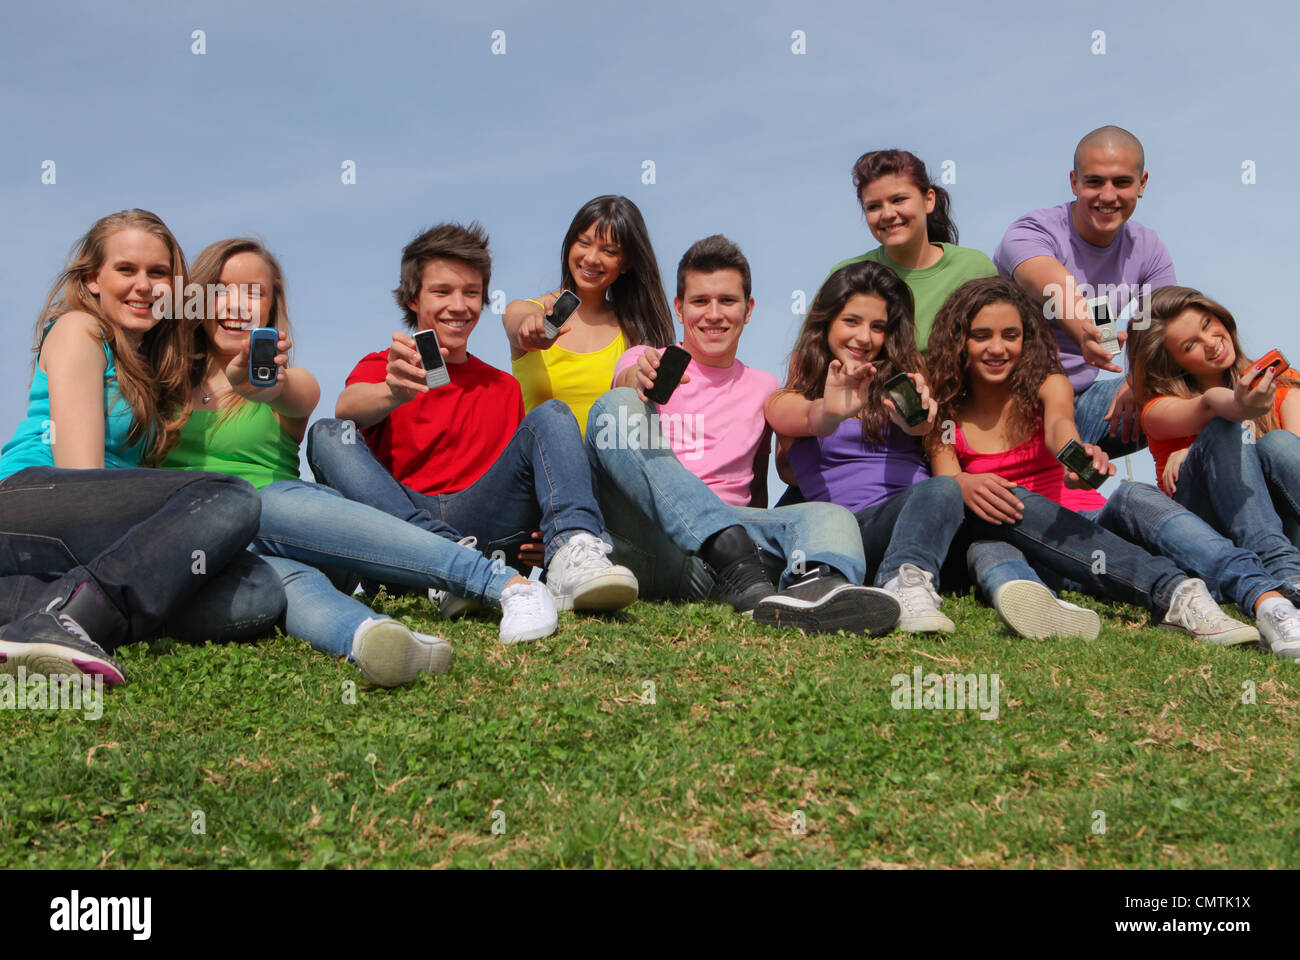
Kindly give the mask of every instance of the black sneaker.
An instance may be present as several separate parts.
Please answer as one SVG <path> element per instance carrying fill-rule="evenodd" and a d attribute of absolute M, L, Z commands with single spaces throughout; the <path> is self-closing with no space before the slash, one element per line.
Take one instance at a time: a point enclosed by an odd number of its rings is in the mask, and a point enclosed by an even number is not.
<path fill-rule="evenodd" d="M 56 597 L 42 610 L 30 614 L 0 629 L 0 673 L 15 675 L 21 665 L 30 673 L 48 676 L 101 675 L 106 686 L 111 687 L 127 682 L 123 670 L 89 634 L 83 624 L 94 627 L 101 618 L 109 622 L 120 619 L 116 612 L 102 617 L 97 609 L 109 603 L 92 582 L 78 584 L 69 597 Z"/>
<path fill-rule="evenodd" d="M 710 568 L 717 583 L 717 591 L 723 601 L 730 604 L 737 613 L 750 613 L 760 601 L 772 593 L 773 585 L 761 562 L 757 548 L 742 526 L 734 525 L 711 537 L 701 549 L 699 555 Z"/>
<path fill-rule="evenodd" d="M 828 565 L 819 564 L 798 582 L 785 590 L 766 596 L 754 609 L 754 622 L 772 626 L 792 627 L 815 633 L 831 633 L 841 630 L 851 633 L 879 635 L 889 632 L 897 625 L 901 614 L 899 603 L 892 594 L 878 588 L 853 585 Z"/>

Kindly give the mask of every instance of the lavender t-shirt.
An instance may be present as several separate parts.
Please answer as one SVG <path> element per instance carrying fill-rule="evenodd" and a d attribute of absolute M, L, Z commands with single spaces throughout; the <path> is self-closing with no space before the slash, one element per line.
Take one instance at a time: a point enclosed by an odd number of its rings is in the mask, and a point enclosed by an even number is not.
<path fill-rule="evenodd" d="M 1090 298 L 1105 294 L 1110 298 L 1111 316 L 1120 317 L 1130 301 L 1161 286 L 1177 283 L 1172 258 L 1155 231 L 1131 220 L 1125 223 L 1109 246 L 1097 247 L 1082 239 L 1075 231 L 1072 220 L 1073 201 L 1057 206 L 1033 211 L 1017 219 L 1007 230 L 992 258 L 1000 274 L 1009 278 L 1024 261 L 1037 256 L 1050 256 L 1062 263 L 1080 286 L 1079 295 Z M 1097 369 L 1085 363 L 1080 348 L 1056 319 L 1049 319 L 1059 344 L 1062 363 L 1076 393 L 1082 393 L 1097 377 Z"/>
<path fill-rule="evenodd" d="M 842 422 L 831 435 L 824 437 L 804 437 L 790 446 L 787 459 L 807 500 L 832 502 L 855 512 L 884 501 L 929 477 L 930 471 L 923 457 L 920 441 L 891 424 L 884 445 L 878 445 L 863 440 L 861 422 L 855 417 Z"/>

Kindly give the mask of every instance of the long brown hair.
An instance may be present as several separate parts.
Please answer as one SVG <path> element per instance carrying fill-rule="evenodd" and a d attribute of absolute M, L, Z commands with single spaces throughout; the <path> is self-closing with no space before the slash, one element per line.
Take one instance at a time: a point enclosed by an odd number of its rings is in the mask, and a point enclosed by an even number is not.
<path fill-rule="evenodd" d="M 1165 345 L 1168 324 L 1188 309 L 1198 309 L 1218 319 L 1225 327 L 1234 351 L 1235 361 L 1231 368 L 1224 371 L 1224 385 L 1234 389 L 1243 372 L 1255 362 L 1246 357 L 1242 350 L 1234 317 L 1224 306 L 1192 288 L 1171 285 L 1157 288 L 1146 298 L 1137 316 L 1146 320 L 1140 327 L 1135 323 L 1130 325 L 1126 348 L 1134 391 L 1141 404 L 1162 396 L 1192 398 L 1200 396 L 1203 390 L 1194 376 L 1179 365 Z M 1281 427 L 1271 408 L 1266 414 L 1253 420 L 1257 436 Z M 1300 384 L 1293 376 L 1277 377 L 1277 382 L 1295 386 Z"/>
<path fill-rule="evenodd" d="M 127 444 L 145 443 L 141 463 L 157 464 L 175 444 L 188 413 L 190 397 L 189 366 L 192 361 L 194 321 L 183 319 L 183 312 L 173 310 L 174 318 L 161 320 L 143 336 L 138 351 L 128 340 L 125 333 L 102 310 L 98 298 L 87 285 L 104 265 L 108 238 L 123 229 L 139 229 L 161 239 L 170 253 L 169 280 L 174 304 L 182 295 L 188 271 L 182 248 L 162 220 L 150 211 L 132 208 L 100 218 L 73 247 L 65 267 L 55 279 L 35 325 L 33 349 L 38 358 L 48 323 L 67 313 L 78 310 L 94 317 L 99 323 L 101 340 L 110 346 L 115 362 L 117 388 L 133 413 Z M 178 277 L 181 289 L 174 288 Z"/>
<path fill-rule="evenodd" d="M 813 401 L 823 396 L 827 371 L 833 358 L 829 345 L 829 331 L 834 321 L 854 296 L 865 294 L 879 296 L 886 304 L 886 329 L 881 351 L 873 361 L 876 372 L 868 388 L 868 402 L 861 415 L 863 440 L 876 444 L 884 444 L 890 422 L 883 406 L 883 384 L 898 372 L 923 372 L 924 363 L 915 345 L 912 294 L 906 284 L 885 265 L 869 261 L 860 261 L 843 267 L 827 278 L 815 296 L 790 357 L 785 389 Z"/>
<path fill-rule="evenodd" d="M 282 336 L 290 337 L 291 333 L 282 268 L 278 260 L 259 240 L 249 237 L 237 237 L 217 241 L 204 248 L 195 259 L 190 275 L 191 282 L 203 292 L 202 318 L 207 320 L 207 291 L 220 283 L 220 276 L 228 260 L 241 253 L 251 253 L 257 256 L 266 264 L 271 277 L 271 294 L 272 308 L 269 315 L 263 315 L 263 326 L 276 328 Z M 195 333 L 196 355 L 191 375 L 193 384 L 199 384 L 205 375 L 210 343 L 205 328 L 200 324 Z M 220 420 L 224 421 L 247 402 L 242 396 L 235 394 L 232 403 L 223 410 Z"/>
<path fill-rule="evenodd" d="M 938 406 L 938 421 L 956 420 L 970 393 L 967 344 L 973 320 L 984 307 L 1006 302 L 1018 310 L 1023 332 L 1021 355 L 1008 381 L 1013 402 L 1011 421 L 1008 425 L 1007 439 L 1014 444 L 1024 443 L 1041 422 L 1042 406 L 1038 392 L 1048 375 L 1063 372 L 1056 342 L 1040 312 L 1013 281 L 999 276 L 968 281 L 951 294 L 937 313 L 927 349 L 930 391 Z M 939 431 L 932 431 L 928 438 L 932 446 L 938 443 Z"/>

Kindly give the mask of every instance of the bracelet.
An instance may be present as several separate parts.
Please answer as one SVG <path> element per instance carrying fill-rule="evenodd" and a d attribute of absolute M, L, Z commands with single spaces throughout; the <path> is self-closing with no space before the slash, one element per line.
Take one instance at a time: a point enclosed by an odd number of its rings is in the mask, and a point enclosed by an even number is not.
<path fill-rule="evenodd" d="M 533 298 L 526 298 L 525 302 L 531 302 L 536 304 L 540 307 L 542 307 L 544 311 L 546 308 L 545 304 L 538 300 Z"/>

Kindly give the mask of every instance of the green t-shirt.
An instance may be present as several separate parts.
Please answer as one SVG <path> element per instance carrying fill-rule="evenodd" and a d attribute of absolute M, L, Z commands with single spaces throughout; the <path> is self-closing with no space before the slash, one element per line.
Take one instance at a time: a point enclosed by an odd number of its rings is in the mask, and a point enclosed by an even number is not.
<path fill-rule="evenodd" d="M 943 254 L 937 263 L 929 267 L 918 269 L 910 269 L 897 266 L 887 256 L 882 246 L 860 256 L 848 259 L 836 264 L 831 273 L 851 263 L 870 260 L 887 266 L 908 285 L 913 295 L 915 307 L 915 330 L 918 349 L 925 350 L 937 311 L 951 293 L 968 281 L 997 275 L 997 268 L 986 255 L 978 250 L 942 243 Z"/>
<path fill-rule="evenodd" d="M 198 470 L 230 474 L 244 479 L 259 489 L 275 481 L 299 479 L 299 443 L 283 430 L 274 412 L 267 404 L 247 401 L 221 421 L 222 411 L 195 411 L 182 430 L 179 441 L 160 465 L 166 469 Z"/>

